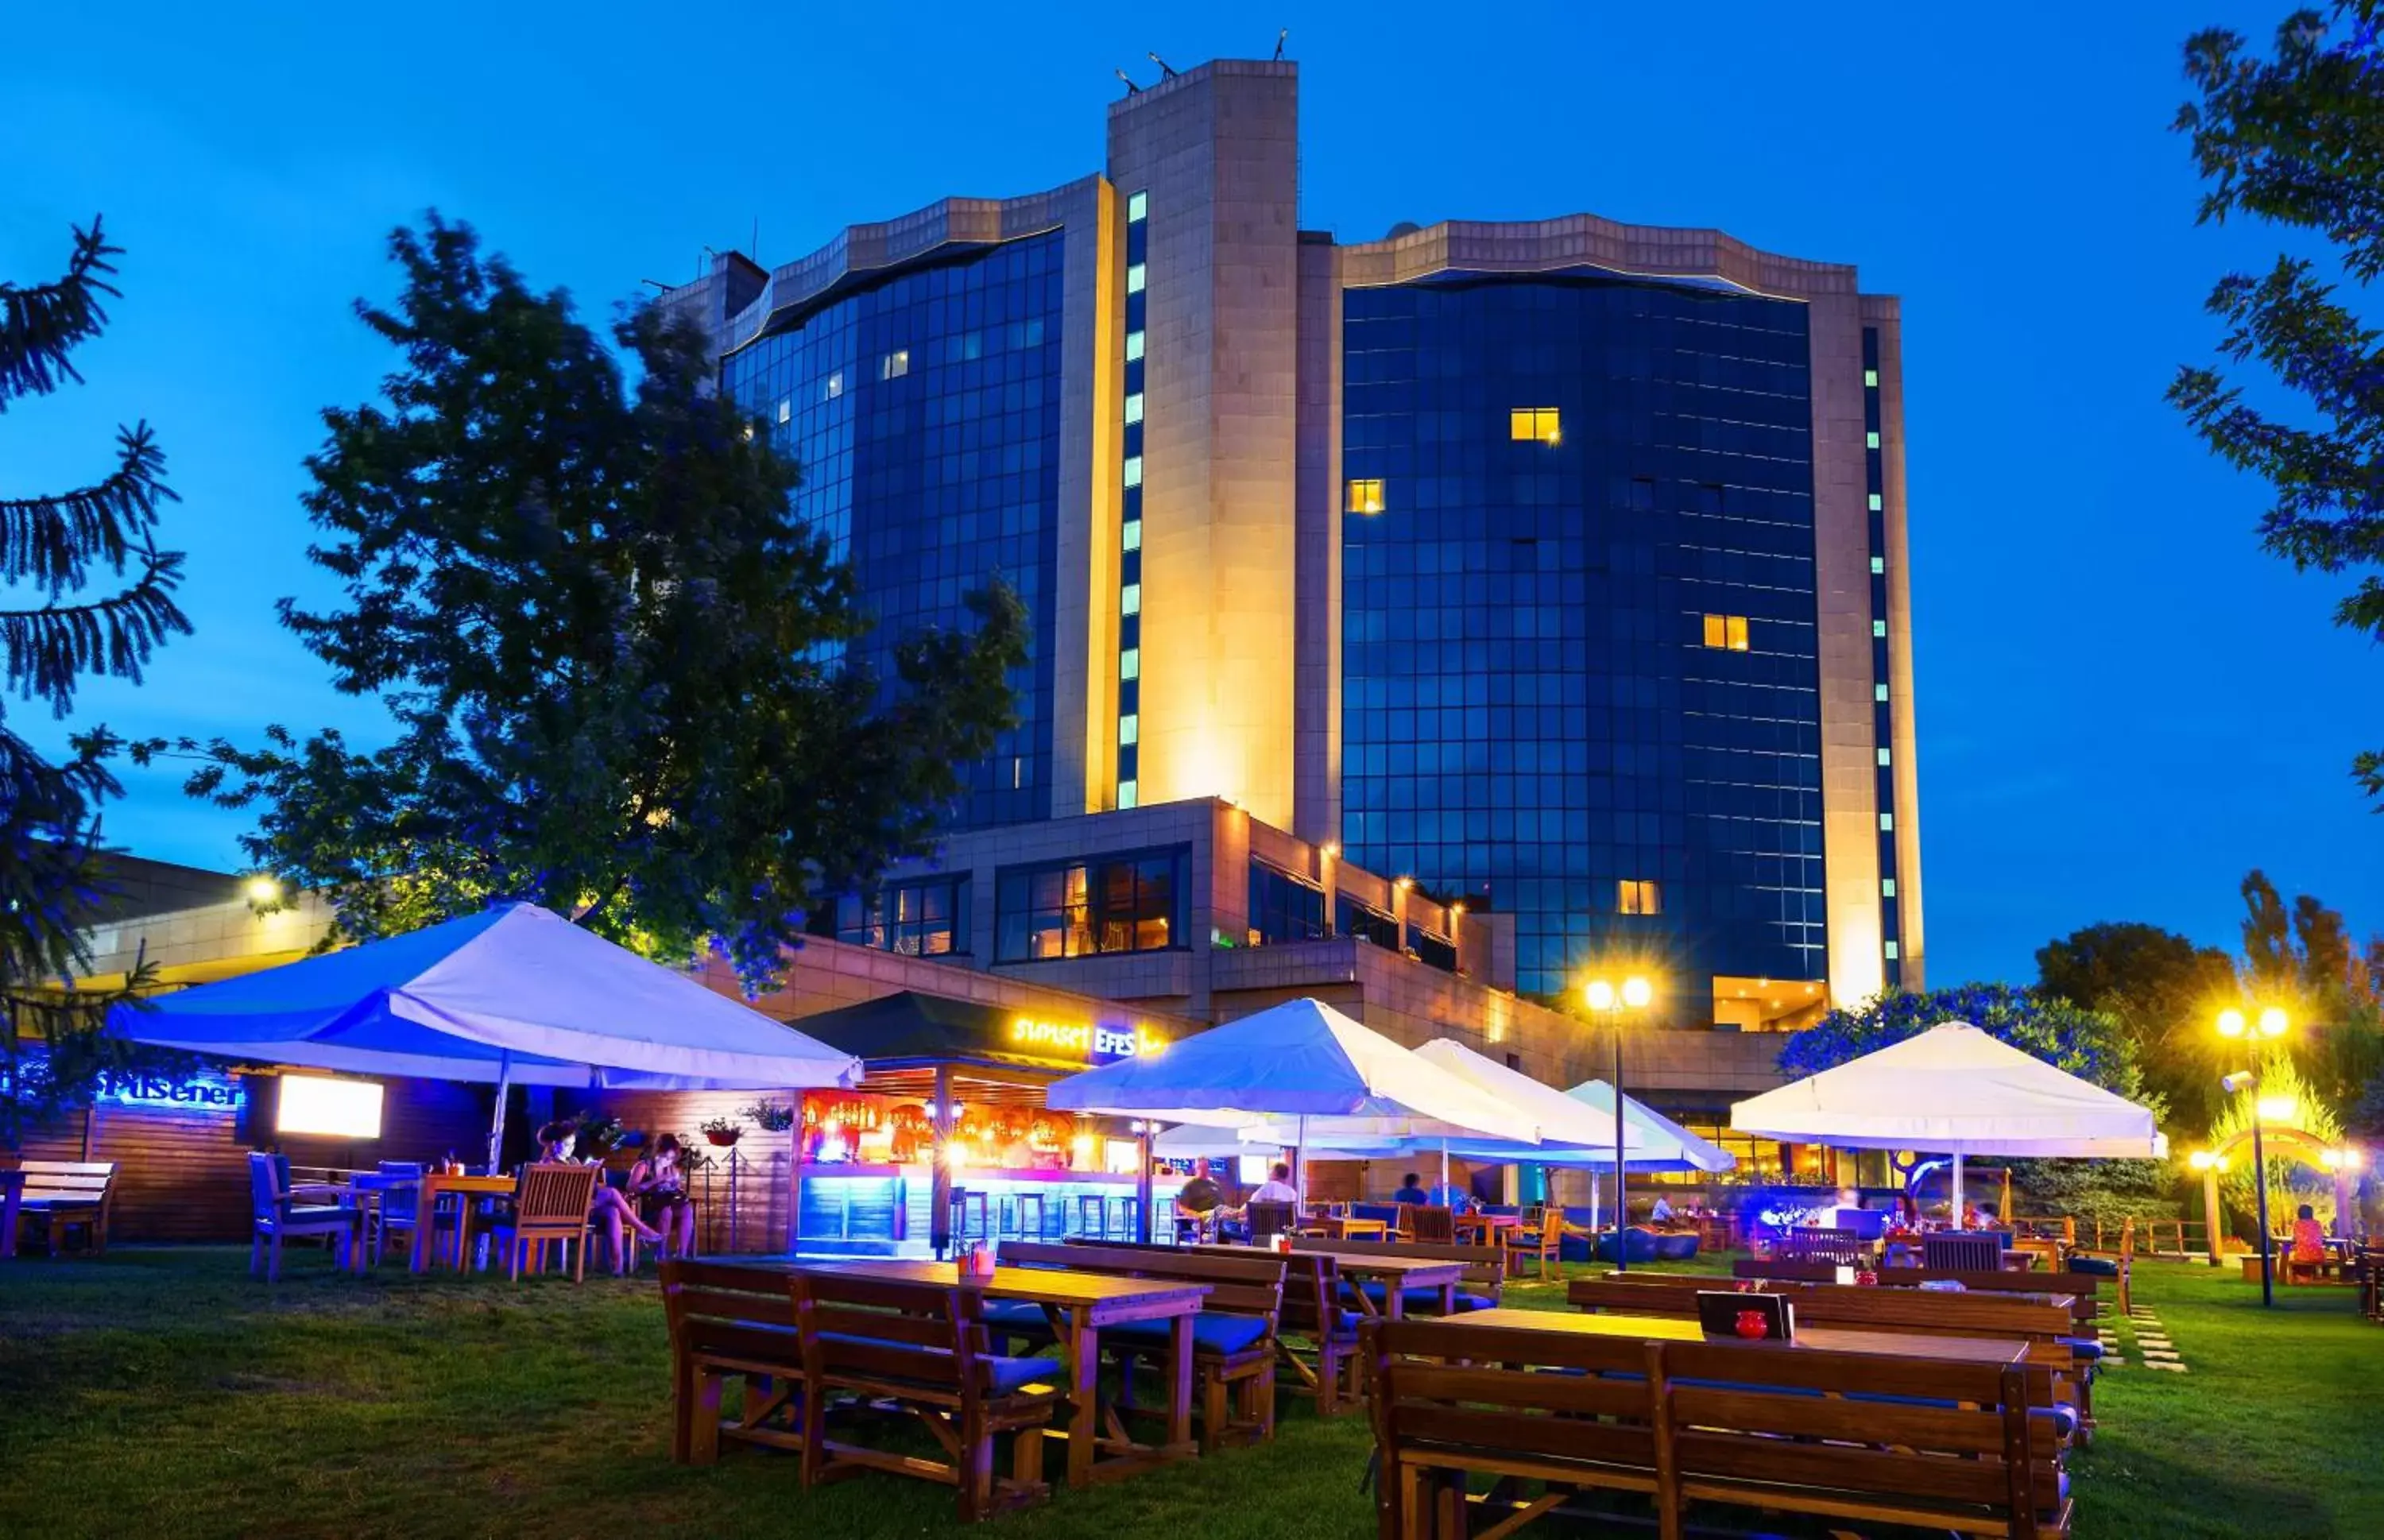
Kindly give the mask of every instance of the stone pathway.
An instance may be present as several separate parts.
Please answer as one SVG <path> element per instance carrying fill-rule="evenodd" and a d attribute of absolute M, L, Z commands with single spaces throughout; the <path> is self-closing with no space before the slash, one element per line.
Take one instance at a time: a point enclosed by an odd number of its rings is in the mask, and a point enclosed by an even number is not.
<path fill-rule="evenodd" d="M 2146 1368 L 2179 1373 L 2190 1372 L 2154 1311 L 2147 1306 L 2136 1306 L 2128 1312 L 2125 1323 Z"/>

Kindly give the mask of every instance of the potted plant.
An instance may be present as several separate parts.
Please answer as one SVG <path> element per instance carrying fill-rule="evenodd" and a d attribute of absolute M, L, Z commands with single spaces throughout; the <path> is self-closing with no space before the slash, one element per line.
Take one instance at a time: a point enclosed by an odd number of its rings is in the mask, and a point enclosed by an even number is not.
<path fill-rule="evenodd" d="M 701 1124 L 701 1131 L 711 1145 L 723 1148 L 733 1147 L 741 1136 L 742 1125 L 733 1119 L 726 1117 L 716 1117 Z"/>
<path fill-rule="evenodd" d="M 764 1099 L 741 1110 L 741 1115 L 764 1132 L 782 1133 L 789 1131 L 795 1124 L 796 1111 L 793 1104 Z"/>

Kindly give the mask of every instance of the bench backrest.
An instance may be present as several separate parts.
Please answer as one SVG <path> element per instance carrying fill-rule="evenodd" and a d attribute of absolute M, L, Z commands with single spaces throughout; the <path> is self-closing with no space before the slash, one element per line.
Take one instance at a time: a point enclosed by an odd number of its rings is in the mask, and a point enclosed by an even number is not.
<path fill-rule="evenodd" d="M 673 1352 L 784 1365 L 791 1373 L 801 1362 L 796 1313 L 785 1271 L 712 1261 L 664 1260 L 661 1265 L 661 1284 Z"/>
<path fill-rule="evenodd" d="M 1792 1301 L 1799 1324 L 1968 1336 L 2056 1341 L 2073 1333 L 2073 1317 L 2066 1305 L 1999 1295 L 1938 1292 L 1854 1285 L 1783 1284 L 1776 1290 Z M 1636 1275 L 1576 1280 L 1568 1285 L 1568 1299 L 1577 1307 L 1613 1312 L 1695 1317 L 1698 1294 L 1712 1289 L 1718 1281 L 1687 1274 Z"/>
<path fill-rule="evenodd" d="M 1931 1268 L 1963 1271 L 1988 1271 L 2001 1268 L 2005 1248 L 2004 1237 L 1998 1235 L 1929 1234 L 1922 1237 L 1924 1263 Z"/>
<path fill-rule="evenodd" d="M 1545 1333 L 1460 1325 L 1439 1320 L 1368 1321 L 1360 1330 L 1369 1409 L 1378 1443 L 1388 1450 L 1428 1449 L 1442 1456 L 1475 1452 L 1509 1469 L 1519 1458 L 1546 1472 L 1571 1466 L 1654 1470 L 1658 1457 L 1649 1383 L 1660 1358 L 1658 1344 L 1620 1338 L 1560 1337 Z"/>
<path fill-rule="evenodd" d="M 2072 1296 L 2075 1321 L 2091 1327 L 2095 1318 L 2098 1285 L 2109 1280 L 2104 1275 L 2085 1273 L 1944 1270 L 1910 1267 L 1881 1267 L 1875 1272 L 1880 1286 L 1914 1287 L 1925 1282 L 1960 1282 L 1967 1291 L 1978 1293 L 2044 1293 Z M 1833 1264 L 1740 1259 L 1732 1264 L 1734 1277 L 1829 1284 L 1836 1281 Z"/>
<path fill-rule="evenodd" d="M 1869 1248 L 1853 1230 L 1834 1228 L 1797 1228 L 1784 1231 L 1775 1245 L 1776 1254 L 1794 1259 L 1828 1261 L 1840 1265 L 1852 1265 L 1864 1261 Z"/>
<path fill-rule="evenodd" d="M 1415 1205 L 1409 1216 L 1411 1233 L 1416 1242 L 1427 1244 L 1453 1244 L 1456 1238 L 1453 1211 L 1446 1207 L 1435 1205 Z"/>
<path fill-rule="evenodd" d="M 980 1318 L 982 1295 L 974 1289 L 799 1270 L 788 1281 L 805 1377 L 814 1387 L 835 1383 L 902 1398 L 969 1401 L 993 1393 Z"/>
<path fill-rule="evenodd" d="M 1399 1240 L 1376 1241 L 1319 1237 L 1295 1238 L 1294 1252 L 1318 1252 L 1354 1257 L 1401 1257 L 1465 1262 L 1464 1284 L 1488 1294 L 1496 1302 L 1501 1296 L 1506 1274 L 1505 1252 L 1497 1246 Z"/>
<path fill-rule="evenodd" d="M 999 1261 L 1008 1265 L 1054 1268 L 1107 1274 L 1198 1283 L 1210 1285 L 1202 1311 L 1265 1317 L 1271 1327 L 1280 1320 L 1285 1286 L 1285 1264 L 1282 1256 L 1247 1248 L 1240 1256 L 1220 1254 L 1220 1249 L 1153 1247 L 1149 1248 L 1075 1242 L 1049 1243 L 1004 1240 L 999 1245 Z"/>
<path fill-rule="evenodd" d="M 25 1198 L 80 1199 L 104 1202 L 109 1198 L 118 1167 L 116 1162 L 67 1161 L 31 1159 L 20 1161 L 19 1168 L 23 1177 L 23 1195 Z"/>
<path fill-rule="evenodd" d="M 566 1162 L 527 1164 L 518 1174 L 515 1203 L 517 1223 L 528 1225 L 585 1223 L 590 1211 L 598 1170 L 593 1166 Z"/>

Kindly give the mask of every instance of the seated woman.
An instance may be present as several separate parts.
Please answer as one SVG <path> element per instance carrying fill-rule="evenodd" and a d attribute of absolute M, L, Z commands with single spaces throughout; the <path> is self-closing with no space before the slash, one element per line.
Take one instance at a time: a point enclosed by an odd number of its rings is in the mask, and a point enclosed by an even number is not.
<path fill-rule="evenodd" d="M 2294 1263 L 2316 1263 L 2326 1260 L 2328 1253 L 2324 1228 L 2316 1219 L 2312 1204 L 2299 1205 L 2297 1219 L 2294 1223 L 2288 1261 Z"/>
<path fill-rule="evenodd" d="M 616 1277 L 627 1272 L 627 1251 L 622 1240 L 625 1226 L 651 1244 L 660 1240 L 663 1233 L 642 1221 L 619 1190 L 606 1185 L 600 1170 L 590 1214 L 590 1224 L 600 1231 L 609 1243 Z M 601 1164 L 601 1160 L 593 1155 L 576 1161 L 573 1152 L 577 1135 L 577 1124 L 559 1120 L 539 1129 L 540 1160 L 547 1162 Z"/>
<path fill-rule="evenodd" d="M 630 1196 L 644 1209 L 647 1219 L 659 1223 L 664 1257 L 687 1258 L 693 1254 L 695 1223 L 694 1205 L 685 1187 L 681 1147 L 675 1135 L 664 1134 L 652 1144 L 648 1157 L 632 1166 L 628 1185 Z"/>

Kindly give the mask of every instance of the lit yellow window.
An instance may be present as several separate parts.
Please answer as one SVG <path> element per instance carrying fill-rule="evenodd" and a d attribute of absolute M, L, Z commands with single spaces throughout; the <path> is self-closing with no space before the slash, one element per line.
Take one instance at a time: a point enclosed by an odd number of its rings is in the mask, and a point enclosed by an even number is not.
<path fill-rule="evenodd" d="M 1552 407 L 1510 408 L 1510 439 L 1515 441 L 1535 441 L 1553 445 L 1560 441 L 1559 409 Z"/>
<path fill-rule="evenodd" d="M 1703 644 L 1707 648 L 1745 652 L 1749 649 L 1748 616 L 1707 614 L 1702 616 Z"/>
<path fill-rule="evenodd" d="M 1352 478 L 1347 484 L 1346 512 L 1368 515 L 1384 512 L 1384 481 L 1379 478 Z"/>
<path fill-rule="evenodd" d="M 1619 884 L 1618 907 L 1620 913 L 1627 915 L 1650 915 L 1661 913 L 1659 883 L 1651 879 L 1622 879 Z"/>

